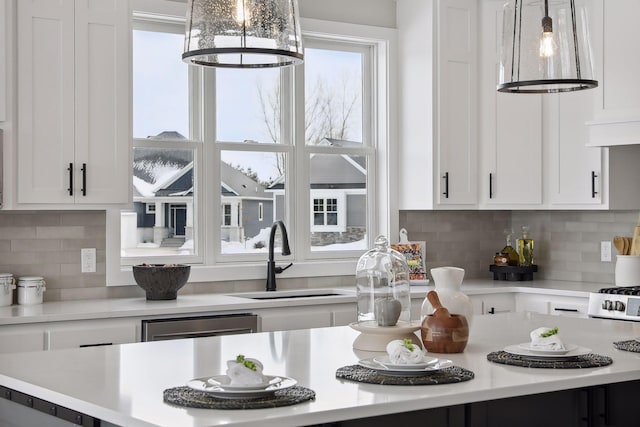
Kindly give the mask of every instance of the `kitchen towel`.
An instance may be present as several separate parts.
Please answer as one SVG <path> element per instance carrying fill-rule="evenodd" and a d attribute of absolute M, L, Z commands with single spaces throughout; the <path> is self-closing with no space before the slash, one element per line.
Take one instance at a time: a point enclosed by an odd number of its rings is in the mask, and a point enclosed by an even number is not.
<path fill-rule="evenodd" d="M 434 385 L 464 382 L 474 378 L 473 372 L 460 367 L 454 366 L 436 371 L 429 372 L 421 375 L 411 376 L 397 376 L 387 375 L 378 371 L 358 365 L 352 365 L 339 368 L 336 372 L 336 378 L 365 383 L 385 385 Z"/>
<path fill-rule="evenodd" d="M 179 406 L 204 409 L 258 409 L 279 407 L 292 405 L 315 399 L 315 391 L 301 386 L 295 386 L 282 390 L 275 391 L 275 394 L 253 399 L 224 399 L 215 397 L 205 392 L 192 389 L 184 386 L 163 390 L 163 402 Z"/>
<path fill-rule="evenodd" d="M 634 340 L 630 340 L 614 342 L 613 344 L 615 348 L 620 350 L 640 353 L 640 343 L 639 339 L 632 339 Z"/>
<path fill-rule="evenodd" d="M 579 368 L 585 368 L 600 367 L 610 365 L 614 361 L 609 357 L 591 353 L 585 355 L 562 359 L 534 359 L 523 356 L 513 354 L 503 351 L 497 351 L 488 354 L 487 359 L 492 362 L 508 365 L 532 368 L 572 369 Z"/>

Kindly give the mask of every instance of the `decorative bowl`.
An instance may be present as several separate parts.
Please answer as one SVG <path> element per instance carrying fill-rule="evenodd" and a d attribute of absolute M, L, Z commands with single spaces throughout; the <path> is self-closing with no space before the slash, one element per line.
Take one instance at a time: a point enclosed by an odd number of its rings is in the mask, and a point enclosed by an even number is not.
<path fill-rule="evenodd" d="M 145 290 L 147 300 L 169 300 L 176 299 L 178 290 L 184 286 L 187 282 L 190 274 L 190 266 L 179 264 L 142 264 L 133 266 L 133 276 L 138 286 Z"/>

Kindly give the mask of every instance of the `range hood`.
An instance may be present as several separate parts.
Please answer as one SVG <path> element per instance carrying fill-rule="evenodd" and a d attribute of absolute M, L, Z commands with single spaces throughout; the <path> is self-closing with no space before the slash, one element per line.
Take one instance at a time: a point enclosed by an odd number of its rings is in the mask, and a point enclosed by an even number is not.
<path fill-rule="evenodd" d="M 594 147 L 604 147 L 633 145 L 640 145 L 640 117 L 632 117 L 622 118 L 613 118 L 587 122 L 589 139 L 586 145 Z"/>

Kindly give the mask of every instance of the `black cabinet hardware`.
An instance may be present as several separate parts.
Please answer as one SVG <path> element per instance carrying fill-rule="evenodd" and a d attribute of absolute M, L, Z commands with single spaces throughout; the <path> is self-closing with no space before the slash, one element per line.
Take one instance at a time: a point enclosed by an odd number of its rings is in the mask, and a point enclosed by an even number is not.
<path fill-rule="evenodd" d="M 86 196 L 87 188 L 87 167 L 86 163 L 83 163 L 81 168 L 82 174 L 82 187 L 81 191 L 83 196 Z"/>
<path fill-rule="evenodd" d="M 592 171 L 591 174 L 591 183 L 592 191 L 591 189 L 592 194 L 592 198 L 596 198 L 596 197 L 598 193 L 596 190 L 596 179 L 598 176 L 595 171 Z"/>
<path fill-rule="evenodd" d="M 492 181 L 493 183 L 493 174 L 491 173 L 489 173 L 489 198 L 491 199 L 493 196 Z"/>
<path fill-rule="evenodd" d="M 69 173 L 69 186 L 68 190 L 69 196 L 73 196 L 74 179 L 73 178 L 73 163 L 69 163 L 69 168 L 68 166 L 67 170 Z"/>
<path fill-rule="evenodd" d="M 443 193 L 442 194 L 446 197 L 444 198 L 449 198 L 449 173 L 447 172 L 444 173 L 443 178 L 445 181 L 445 189 Z"/>

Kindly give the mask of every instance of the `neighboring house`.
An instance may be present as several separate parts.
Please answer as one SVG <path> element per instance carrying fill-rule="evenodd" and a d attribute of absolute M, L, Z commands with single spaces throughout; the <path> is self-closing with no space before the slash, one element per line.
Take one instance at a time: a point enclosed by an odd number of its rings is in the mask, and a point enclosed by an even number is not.
<path fill-rule="evenodd" d="M 137 217 L 138 243 L 151 243 L 168 246 L 181 244 L 193 238 L 193 204 L 194 166 L 188 155 L 189 150 L 166 149 L 151 148 L 134 152 L 134 209 Z M 231 242 L 241 242 L 258 234 L 263 229 L 270 226 L 273 221 L 273 203 L 271 195 L 265 192 L 265 188 L 236 168 L 222 162 L 220 171 L 221 175 L 221 219 L 222 239 Z M 184 138 L 180 134 L 174 135 L 165 132 L 157 137 Z"/>
<path fill-rule="evenodd" d="M 322 246 L 330 244 L 352 242 L 364 239 L 366 231 L 366 183 L 367 179 L 366 162 L 364 157 L 344 154 L 314 154 L 310 160 L 310 168 L 311 240 L 312 246 Z M 277 179 L 267 188 L 274 195 L 274 217 L 279 218 L 284 214 L 284 176 Z M 336 145 L 345 146 L 354 145 L 361 146 L 360 143 L 325 138 L 320 144 L 325 145 Z"/>

